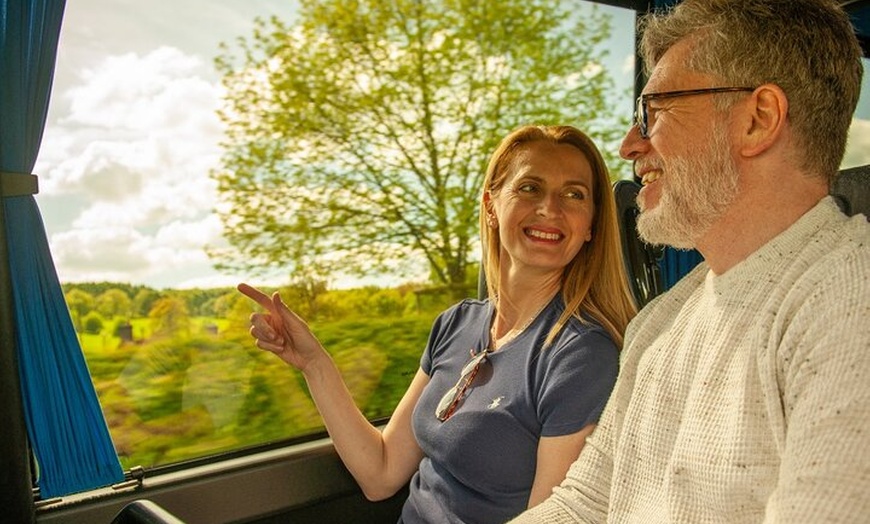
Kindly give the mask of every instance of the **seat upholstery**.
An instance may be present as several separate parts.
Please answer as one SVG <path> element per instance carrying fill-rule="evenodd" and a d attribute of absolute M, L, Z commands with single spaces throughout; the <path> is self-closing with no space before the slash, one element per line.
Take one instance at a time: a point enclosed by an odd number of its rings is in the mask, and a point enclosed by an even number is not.
<path fill-rule="evenodd" d="M 861 213 L 870 218 L 870 164 L 842 170 L 832 186 L 831 193 L 837 200 L 842 210 L 850 216 Z"/>
<path fill-rule="evenodd" d="M 633 180 L 619 180 L 613 186 L 622 246 L 623 259 L 628 276 L 630 287 L 638 307 L 642 307 L 664 290 L 661 272 L 659 264 L 662 254 L 662 249 L 644 243 L 638 236 L 636 228 L 636 218 L 639 213 L 636 202 L 636 197 L 641 185 Z"/>

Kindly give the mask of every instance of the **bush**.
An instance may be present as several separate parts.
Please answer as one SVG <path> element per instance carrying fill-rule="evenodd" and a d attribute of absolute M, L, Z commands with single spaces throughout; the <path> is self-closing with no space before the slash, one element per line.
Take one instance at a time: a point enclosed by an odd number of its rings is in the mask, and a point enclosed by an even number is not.
<path fill-rule="evenodd" d="M 85 333 L 94 334 L 99 334 L 102 330 L 104 325 L 104 321 L 101 315 L 95 311 L 92 311 L 83 318 L 82 322 Z"/>

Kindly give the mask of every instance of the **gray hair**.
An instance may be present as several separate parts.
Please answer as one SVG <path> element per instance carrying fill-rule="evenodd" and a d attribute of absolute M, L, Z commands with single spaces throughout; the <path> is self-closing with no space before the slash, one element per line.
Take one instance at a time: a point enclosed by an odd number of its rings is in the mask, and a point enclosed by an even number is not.
<path fill-rule="evenodd" d="M 857 105 L 863 71 L 862 52 L 847 14 L 832 0 L 686 0 L 667 12 L 647 15 L 638 22 L 642 32 L 641 51 L 647 73 L 651 72 L 657 62 L 670 47 L 684 38 L 693 38 L 696 43 L 688 64 L 692 70 L 718 77 L 728 85 L 756 87 L 766 83 L 776 84 L 785 92 L 789 102 L 788 117 L 795 136 L 795 162 L 805 171 L 818 173 L 830 182 L 836 174 L 843 157 L 852 116 Z"/>

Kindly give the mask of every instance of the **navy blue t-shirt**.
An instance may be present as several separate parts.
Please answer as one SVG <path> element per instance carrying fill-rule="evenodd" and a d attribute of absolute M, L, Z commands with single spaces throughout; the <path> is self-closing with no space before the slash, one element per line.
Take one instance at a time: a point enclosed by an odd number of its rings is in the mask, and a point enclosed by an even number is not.
<path fill-rule="evenodd" d="M 549 347 L 542 349 L 544 341 L 565 307 L 558 294 L 525 331 L 487 357 L 455 412 L 447 421 L 441 422 L 435 415 L 436 407 L 445 392 L 455 385 L 462 369 L 472 356 L 488 346 L 493 309 L 489 301 L 465 300 L 442 313 L 434 323 L 420 367 L 431 377 L 413 412 L 413 430 L 425 457 L 411 481 L 409 497 L 404 506 L 401 521 L 405 524 L 428 523 L 503 523 L 526 509 L 535 473 L 538 442 L 541 436 L 559 436 L 573 433 L 597 421 L 614 385 L 618 369 L 618 349 L 606 331 L 597 324 L 585 324 L 573 317 Z"/>

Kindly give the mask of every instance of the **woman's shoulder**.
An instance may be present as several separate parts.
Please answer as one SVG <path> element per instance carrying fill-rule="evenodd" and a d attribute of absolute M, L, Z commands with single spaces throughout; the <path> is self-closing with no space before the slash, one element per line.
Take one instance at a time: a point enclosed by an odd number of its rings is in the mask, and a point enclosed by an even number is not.
<path fill-rule="evenodd" d="M 600 322 L 590 315 L 581 312 L 582 320 L 573 314 L 562 329 L 552 342 L 552 349 L 556 352 L 570 351 L 585 354 L 594 354 L 597 359 L 618 361 L 619 348 L 609 332 Z M 564 304 L 560 304 L 558 311 L 558 317 L 564 310 Z"/>
<path fill-rule="evenodd" d="M 575 338 L 594 337 L 592 338 L 602 337 L 609 341 L 615 345 L 609 332 L 596 318 L 586 312 L 580 311 L 579 316 L 576 313 L 571 315 L 560 333 L 560 337 Z M 554 302 L 553 307 L 555 318 L 559 318 L 567 308 L 562 298 L 558 297 Z"/>
<path fill-rule="evenodd" d="M 453 317 L 485 314 L 490 311 L 490 301 L 487 299 L 465 298 L 449 307 L 441 313 L 441 317 Z"/>
<path fill-rule="evenodd" d="M 478 322 L 489 316 L 491 311 L 489 299 L 484 299 L 466 298 L 452 305 L 440 313 L 435 321 L 435 325 L 443 327 L 452 326 L 458 323 Z"/>

